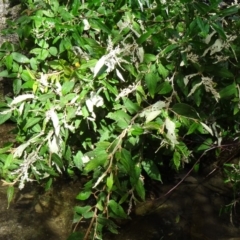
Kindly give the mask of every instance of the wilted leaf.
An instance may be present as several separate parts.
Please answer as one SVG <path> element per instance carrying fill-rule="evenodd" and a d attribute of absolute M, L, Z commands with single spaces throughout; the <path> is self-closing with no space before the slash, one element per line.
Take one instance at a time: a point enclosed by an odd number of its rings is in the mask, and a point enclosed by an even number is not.
<path fill-rule="evenodd" d="M 166 130 L 167 128 L 167 133 L 166 135 L 167 137 L 170 141 L 173 146 L 177 144 L 178 144 L 178 143 L 175 132 L 175 123 L 168 118 L 166 118 L 165 122 Z"/>

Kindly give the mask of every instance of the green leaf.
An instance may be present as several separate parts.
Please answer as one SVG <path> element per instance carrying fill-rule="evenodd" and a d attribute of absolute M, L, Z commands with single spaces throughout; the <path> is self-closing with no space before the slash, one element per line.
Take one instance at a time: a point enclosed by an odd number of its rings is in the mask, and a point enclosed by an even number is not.
<path fill-rule="evenodd" d="M 10 204 L 13 199 L 14 195 L 14 187 L 13 186 L 9 186 L 7 190 L 7 195 L 8 205 L 7 209 L 8 209 Z"/>
<path fill-rule="evenodd" d="M 88 219 L 93 217 L 94 216 L 94 212 L 92 211 L 90 211 L 82 214 L 85 219 Z"/>
<path fill-rule="evenodd" d="M 5 71 L 0 72 L 0 77 L 9 77 L 9 74 L 7 70 L 3 70 Z"/>
<path fill-rule="evenodd" d="M 198 16 L 197 15 L 196 19 L 198 26 L 203 33 L 205 30 L 205 25 L 202 19 Z"/>
<path fill-rule="evenodd" d="M 199 117 L 195 109 L 191 106 L 187 104 L 182 103 L 178 103 L 176 104 L 172 107 L 172 111 L 173 111 L 179 115 L 191 118 L 198 119 L 199 119 Z"/>
<path fill-rule="evenodd" d="M 112 171 L 110 175 L 107 179 L 106 183 L 109 193 L 112 189 L 113 183 L 113 176 Z"/>
<path fill-rule="evenodd" d="M 142 161 L 141 163 L 143 167 L 143 168 L 148 175 L 151 179 L 157 180 L 162 182 L 161 175 L 157 166 L 152 160 L 145 160 L 147 161 Z"/>
<path fill-rule="evenodd" d="M 233 15 L 238 13 L 238 7 L 236 6 L 232 6 L 230 7 L 229 7 L 225 9 L 220 12 L 221 16 L 225 17 L 228 16 Z"/>
<path fill-rule="evenodd" d="M 59 157 L 56 153 L 52 153 L 52 160 L 61 170 L 63 167 L 63 162 L 62 158 Z"/>
<path fill-rule="evenodd" d="M 197 147 L 196 151 L 203 151 L 211 148 L 213 142 L 211 138 L 209 138 L 205 140 L 203 144 L 202 144 L 198 147 Z"/>
<path fill-rule="evenodd" d="M 93 170 L 98 168 L 100 166 L 104 165 L 108 159 L 108 155 L 105 150 L 101 150 L 99 151 L 94 151 L 94 156 L 95 156 L 92 160 L 90 155 L 89 158 L 90 156 L 90 160 L 86 165 L 84 169 L 87 172 L 89 172 Z"/>
<path fill-rule="evenodd" d="M 105 25 L 107 24 L 103 24 L 100 20 L 96 19 L 91 19 L 93 18 L 89 19 L 89 24 L 90 22 L 91 27 L 96 28 L 99 30 L 100 30 L 108 34 L 111 34 L 111 30 Z"/>
<path fill-rule="evenodd" d="M 145 81 L 146 83 L 151 97 L 154 98 L 154 97 L 156 90 L 157 83 L 159 79 L 159 76 L 157 74 L 151 73 L 147 73 L 145 76 Z"/>
<path fill-rule="evenodd" d="M 126 129 L 128 127 L 131 120 L 131 118 L 128 114 L 121 110 L 119 110 L 117 111 L 112 113 L 111 111 L 106 117 L 112 119 L 116 121 L 117 125 L 120 129 Z"/>
<path fill-rule="evenodd" d="M 156 56 L 152 54 L 145 54 L 144 57 L 144 62 L 147 63 L 153 62 L 156 61 Z"/>
<path fill-rule="evenodd" d="M 138 104 L 134 103 L 128 98 L 124 97 L 123 99 L 124 105 L 129 113 L 132 114 L 134 114 L 139 111 L 140 107 L 139 108 Z"/>
<path fill-rule="evenodd" d="M 160 75 L 164 78 L 165 78 L 169 75 L 169 71 L 160 63 L 158 65 L 158 71 Z"/>
<path fill-rule="evenodd" d="M 26 131 L 31 127 L 37 123 L 38 123 L 43 119 L 40 117 L 36 118 L 32 118 L 28 119 L 27 123 L 26 124 L 23 129 L 25 131 Z"/>
<path fill-rule="evenodd" d="M 78 14 L 79 7 L 80 5 L 80 1 L 78 0 L 74 0 L 72 6 L 72 14 L 75 16 L 79 15 Z"/>
<path fill-rule="evenodd" d="M 5 122 L 9 119 L 10 119 L 12 115 L 12 111 L 8 111 L 5 113 L 0 113 L 0 124 L 3 124 Z"/>
<path fill-rule="evenodd" d="M 7 55 L 5 59 L 6 66 L 8 71 L 10 71 L 12 67 L 13 61 L 13 56 L 11 55 Z"/>
<path fill-rule="evenodd" d="M 125 213 L 121 205 L 118 204 L 118 203 L 111 199 L 108 203 L 108 207 L 111 209 L 114 214 L 115 214 L 119 217 L 124 218 L 128 218 L 127 214 Z"/>
<path fill-rule="evenodd" d="M 172 44 L 168 46 L 162 51 L 163 56 L 164 55 L 169 52 L 173 51 L 174 49 L 178 48 L 178 45 L 176 44 Z"/>
<path fill-rule="evenodd" d="M 66 81 L 68 82 L 64 82 L 64 84 L 62 86 L 62 94 L 65 95 L 70 92 L 73 88 L 75 84 L 75 82 L 73 81 Z"/>
<path fill-rule="evenodd" d="M 30 60 L 24 55 L 20 53 L 16 52 L 12 52 L 12 55 L 11 53 L 13 60 L 14 60 L 19 63 L 29 63 Z"/>
<path fill-rule="evenodd" d="M 152 34 L 153 33 L 155 32 L 155 29 L 151 29 L 149 30 L 145 33 L 140 36 L 137 40 L 137 43 L 140 44 L 144 43 Z"/>
<path fill-rule="evenodd" d="M 48 50 L 40 48 L 35 48 L 31 50 L 30 53 L 35 54 L 37 59 L 41 60 L 45 60 L 48 56 L 49 54 Z"/>
<path fill-rule="evenodd" d="M 166 81 L 166 82 L 161 83 L 157 88 L 157 89 L 158 94 L 165 95 L 163 94 L 167 94 L 173 90 L 171 85 L 170 83 Z"/>
<path fill-rule="evenodd" d="M 137 125 L 133 125 L 131 129 L 130 128 L 130 133 L 135 136 L 138 136 L 143 134 L 144 133 L 144 129 L 141 127 Z"/>
<path fill-rule="evenodd" d="M 71 233 L 71 235 L 66 239 L 69 240 L 84 240 L 84 233 L 80 232 L 73 232 L 75 233 Z"/>
<path fill-rule="evenodd" d="M 85 213 L 89 212 L 92 208 L 93 207 L 86 205 L 88 206 L 79 207 L 81 206 L 76 206 L 74 207 L 74 211 L 79 214 L 82 215 Z"/>
<path fill-rule="evenodd" d="M 131 153 L 125 149 L 123 147 L 121 150 L 121 154 L 120 161 L 125 169 L 127 173 L 131 173 L 129 172 L 131 171 L 133 166 L 132 162 Z"/>
<path fill-rule="evenodd" d="M 53 56 L 57 56 L 58 52 L 57 48 L 55 47 L 51 47 L 47 50 L 49 50 L 49 53 Z"/>
<path fill-rule="evenodd" d="M 91 196 L 92 192 L 88 190 L 84 190 L 80 192 L 76 197 L 76 199 L 84 201 L 85 200 L 86 200 Z"/>
<path fill-rule="evenodd" d="M 217 77 L 218 76 L 222 78 L 233 79 L 235 78 L 234 74 L 226 68 L 222 68 L 224 67 L 218 69 L 214 68 L 214 75 L 215 73 Z"/>
<path fill-rule="evenodd" d="M 145 199 L 145 189 L 143 183 L 143 181 L 139 179 L 138 180 L 135 186 L 135 189 L 139 196 L 144 202 Z"/>
<path fill-rule="evenodd" d="M 222 26 L 213 22 L 211 22 L 211 25 L 216 32 L 225 40 L 227 39 L 225 32 Z"/>
<path fill-rule="evenodd" d="M 175 151 L 173 157 L 173 161 L 174 165 L 176 168 L 178 170 L 180 166 L 181 162 L 181 156 L 179 152 Z"/>
<path fill-rule="evenodd" d="M 222 99 L 223 98 L 227 98 L 233 96 L 235 96 L 237 93 L 237 88 L 235 83 L 230 85 L 229 85 L 220 91 L 219 93 Z"/>
<path fill-rule="evenodd" d="M 202 127 L 201 124 L 200 124 L 196 122 L 194 122 L 188 129 L 188 131 L 186 135 L 193 134 L 191 133 L 197 132 L 198 129 Z"/>
<path fill-rule="evenodd" d="M 53 182 L 53 178 L 49 178 L 49 179 L 45 185 L 45 191 L 51 190 L 50 189 L 51 187 Z"/>

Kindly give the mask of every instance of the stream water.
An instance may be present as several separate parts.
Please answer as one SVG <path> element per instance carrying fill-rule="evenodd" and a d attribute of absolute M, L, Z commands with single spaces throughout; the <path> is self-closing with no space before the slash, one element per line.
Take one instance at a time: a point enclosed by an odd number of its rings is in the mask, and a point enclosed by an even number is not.
<path fill-rule="evenodd" d="M 230 211 L 222 211 L 221 215 L 219 211 L 232 201 L 232 195 L 231 186 L 224 184 L 222 178 L 222 174 L 220 171 L 204 180 L 205 173 L 201 176 L 195 175 L 191 175 L 186 178 L 184 182 L 168 195 L 164 196 L 176 183 L 162 185 L 158 183 L 158 198 L 152 199 L 136 206 L 133 212 L 131 221 L 121 222 L 118 235 L 104 234 L 104 240 L 153 240 L 168 239 L 179 240 L 183 239 L 204 240 L 240 240 L 240 214 L 238 198 Z M 30 185 L 21 192 L 17 191 L 16 195 L 13 202 L 7 210 L 6 186 L 0 186 L 0 240 L 66 240 L 72 230 L 73 206 L 77 203 L 75 199 L 81 188 L 81 182 L 71 182 L 62 180 L 54 184 L 51 191 L 45 192 L 40 186 L 34 185 Z M 5 125 L 3 128 L 1 125 L 0 132 L 1 136 L 0 145 L 5 141 L 13 137 L 9 132 L 13 125 Z"/>

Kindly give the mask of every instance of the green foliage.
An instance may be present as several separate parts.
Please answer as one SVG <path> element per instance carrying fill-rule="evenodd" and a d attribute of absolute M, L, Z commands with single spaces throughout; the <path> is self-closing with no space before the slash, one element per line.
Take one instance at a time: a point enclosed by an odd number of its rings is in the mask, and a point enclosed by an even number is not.
<path fill-rule="evenodd" d="M 223 139 L 233 139 L 238 136 L 239 100 L 239 67 L 238 58 L 240 49 L 238 5 L 220 9 L 218 0 L 212 0 L 209 5 L 196 1 L 187 0 L 183 1 L 103 1 L 89 0 L 82 3 L 78 0 L 63 1 L 53 0 L 49 1 L 25 0 L 22 15 L 14 22 L 9 22 L 9 29 L 5 30 L 5 35 L 16 31 L 20 40 L 18 44 L 4 42 L 0 49 L 0 76 L 13 79 L 14 99 L 8 98 L 1 105 L 0 124 L 12 118 L 17 124 L 17 144 L 0 148 L 0 173 L 6 184 L 12 185 L 17 184 L 22 189 L 26 182 L 34 180 L 42 183 L 47 178 L 46 190 L 50 187 L 53 178 L 65 172 L 72 176 L 77 172 L 90 177 L 83 190 L 78 194 L 77 199 L 94 203 L 75 207 L 74 223 L 90 218 L 90 223 L 84 239 L 90 234 L 93 239 L 102 239 L 103 227 L 116 234 L 118 228 L 111 219 L 128 218 L 134 203 L 145 200 L 144 176 L 163 182 L 160 165 L 171 165 L 176 171 L 216 143 L 220 146 Z M 12 188 L 8 189 L 8 200 L 12 200 Z M 68 239 L 74 239 L 79 235 L 75 234 Z M 188 144 L 194 139 L 194 144 Z"/>

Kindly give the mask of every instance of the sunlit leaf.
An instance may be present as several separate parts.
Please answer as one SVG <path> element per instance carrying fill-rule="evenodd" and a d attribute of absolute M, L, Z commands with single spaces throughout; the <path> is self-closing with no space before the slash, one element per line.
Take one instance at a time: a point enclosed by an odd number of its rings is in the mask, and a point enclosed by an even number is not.
<path fill-rule="evenodd" d="M 84 201 L 85 200 L 86 200 L 91 196 L 92 192 L 88 190 L 84 190 L 80 192 L 76 197 L 76 199 Z"/>
<path fill-rule="evenodd" d="M 112 171 L 109 177 L 107 177 L 107 179 L 106 184 L 109 192 L 110 191 L 111 191 L 113 184 L 113 176 Z"/>
<path fill-rule="evenodd" d="M 29 63 L 30 60 L 24 55 L 20 53 L 16 52 L 14 52 L 11 54 L 13 59 L 14 60 L 19 63 Z"/>

